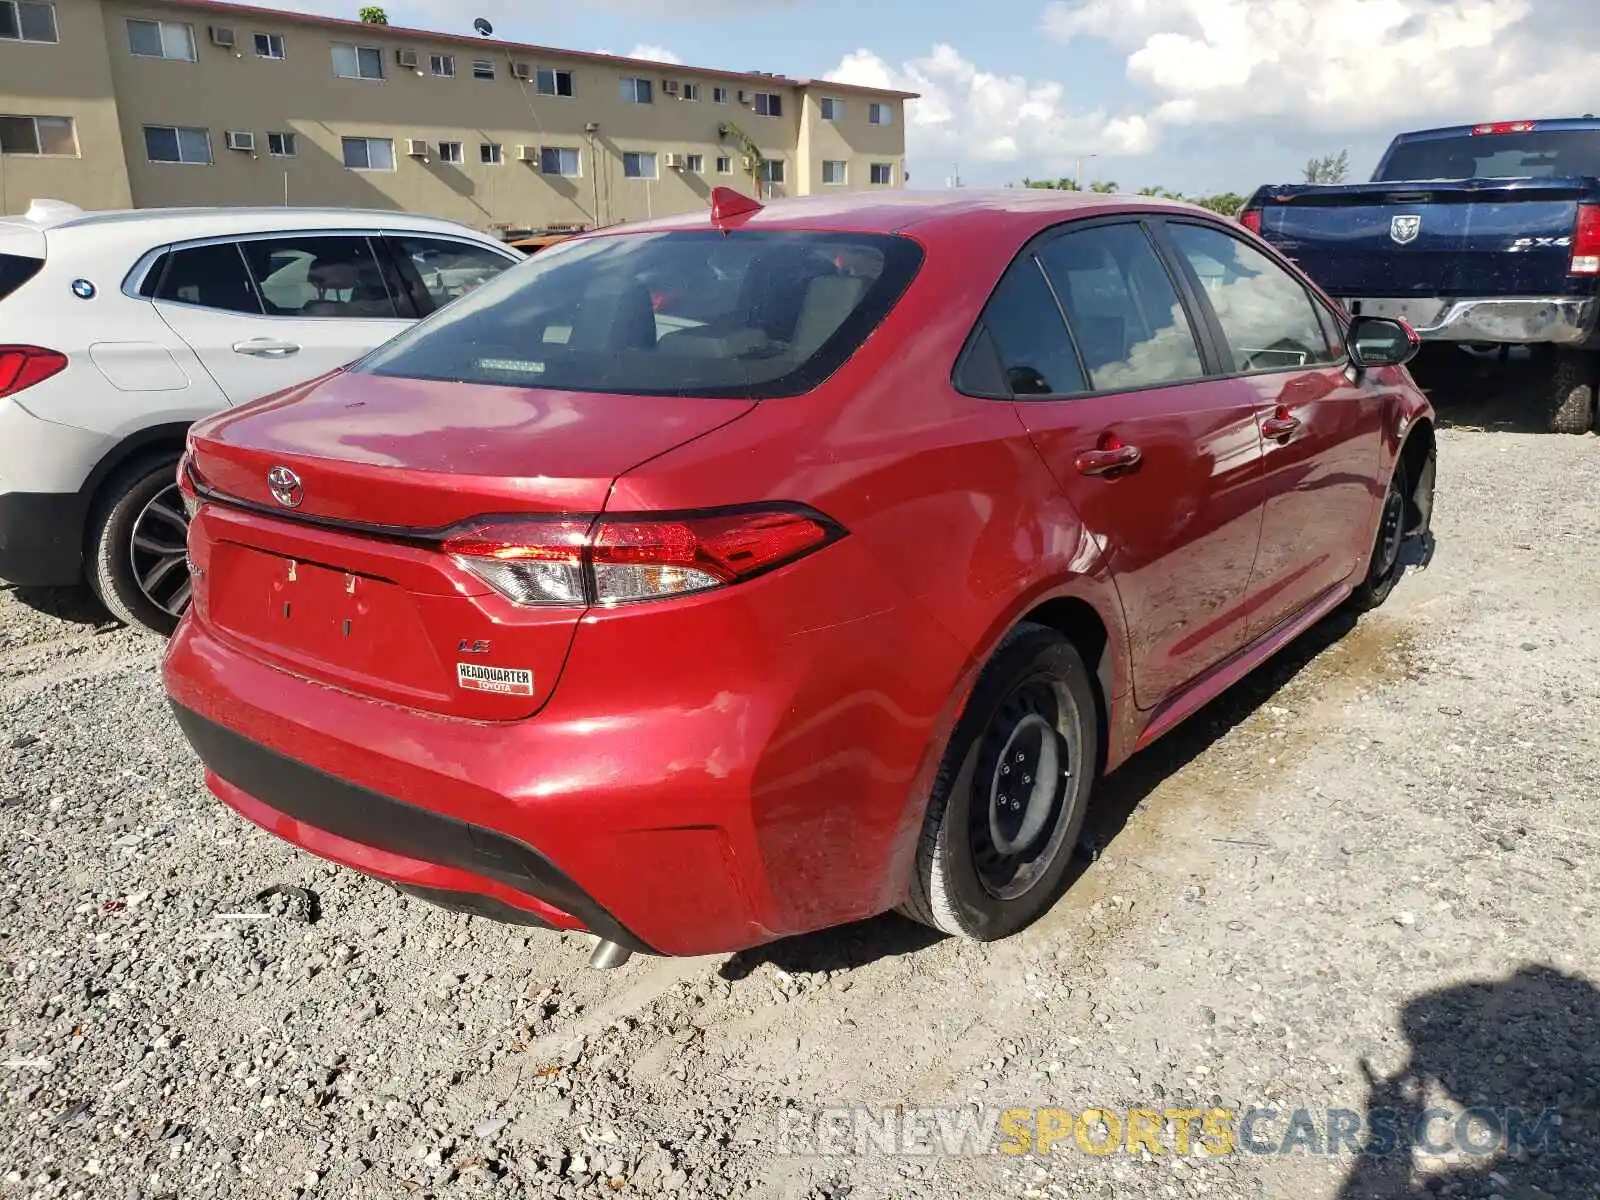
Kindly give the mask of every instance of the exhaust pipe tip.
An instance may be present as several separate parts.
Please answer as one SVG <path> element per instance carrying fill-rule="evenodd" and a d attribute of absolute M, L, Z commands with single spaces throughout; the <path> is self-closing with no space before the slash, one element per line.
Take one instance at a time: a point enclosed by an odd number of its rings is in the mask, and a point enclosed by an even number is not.
<path fill-rule="evenodd" d="M 606 970 L 618 968 L 626 964 L 632 957 L 632 951 L 612 941 L 600 939 L 594 947 L 589 960 L 589 968 L 597 970 Z"/>

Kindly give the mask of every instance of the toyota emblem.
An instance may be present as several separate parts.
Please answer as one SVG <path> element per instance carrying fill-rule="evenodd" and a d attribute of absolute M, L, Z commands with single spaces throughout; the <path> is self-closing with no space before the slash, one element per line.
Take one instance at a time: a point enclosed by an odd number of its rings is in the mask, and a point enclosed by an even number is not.
<path fill-rule="evenodd" d="M 275 466 L 267 474 L 267 481 L 273 498 L 284 507 L 297 508 L 303 501 L 303 486 L 300 478 L 295 472 L 285 466 Z"/>

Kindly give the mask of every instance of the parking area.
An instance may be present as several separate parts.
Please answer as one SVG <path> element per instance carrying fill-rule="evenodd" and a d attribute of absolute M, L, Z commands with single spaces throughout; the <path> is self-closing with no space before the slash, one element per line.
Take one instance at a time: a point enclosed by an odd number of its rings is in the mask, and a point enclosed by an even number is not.
<path fill-rule="evenodd" d="M 945 1195 L 1176 1197 L 1594 1196 L 1600 1189 L 1600 970 L 1595 873 L 1600 860 L 1600 442 L 1521 431 L 1501 390 L 1518 384 L 1445 374 L 1433 563 L 1407 574 L 1386 606 L 1356 622 L 1338 616 L 1108 781 L 1091 816 L 1077 883 L 1044 921 L 1007 942 L 964 945 L 892 917 L 727 958 L 635 961 L 617 973 L 586 970 L 587 938 L 516 930 L 441 911 L 288 848 L 212 802 L 161 695 L 158 641 L 117 627 L 77 593 L 0 594 L 0 1195 L 170 1196 L 650 1195 L 811 1197 Z M 901 1105 L 996 1114 L 1006 1109 L 1268 1109 L 1278 1115 L 1228 1154 L 1090 1153 L 1069 1137 L 1045 1154 L 820 1153 L 816 1114 L 855 1105 L 879 1115 Z M 1546 1152 L 1373 1158 L 1282 1149 L 1292 1112 L 1304 1108 L 1325 1136 L 1329 1110 L 1548 1110 L 1558 1118 Z"/>

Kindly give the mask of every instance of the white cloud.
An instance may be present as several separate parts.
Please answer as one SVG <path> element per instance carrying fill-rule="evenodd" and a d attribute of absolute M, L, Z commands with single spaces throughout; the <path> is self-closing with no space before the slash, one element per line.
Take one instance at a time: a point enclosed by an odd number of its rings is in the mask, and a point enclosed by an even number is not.
<path fill-rule="evenodd" d="M 1044 32 L 1059 41 L 1100 38 L 1126 55 L 1127 77 L 1151 94 L 1144 118 L 1152 127 L 1255 122 L 1351 133 L 1503 118 L 1563 115 L 1593 107 L 1593 65 L 1600 40 L 1591 0 L 1174 0 L 1052 0 L 1041 19 Z"/>
<path fill-rule="evenodd" d="M 670 64 L 681 64 L 684 60 L 665 47 L 652 44 L 638 44 L 627 53 L 626 57 Z"/>
<path fill-rule="evenodd" d="M 1113 115 L 1101 108 L 1075 107 L 1062 84 L 982 71 L 949 44 L 936 44 L 929 56 L 894 65 L 866 48 L 850 53 L 825 77 L 835 81 L 918 92 L 922 98 L 907 105 L 907 155 L 923 170 L 942 176 L 950 162 L 966 165 L 1026 163 L 1031 170 L 1053 173 L 1074 171 L 1078 155 L 1142 153 L 1150 148 L 1151 132 L 1145 119 L 1137 115 Z"/>

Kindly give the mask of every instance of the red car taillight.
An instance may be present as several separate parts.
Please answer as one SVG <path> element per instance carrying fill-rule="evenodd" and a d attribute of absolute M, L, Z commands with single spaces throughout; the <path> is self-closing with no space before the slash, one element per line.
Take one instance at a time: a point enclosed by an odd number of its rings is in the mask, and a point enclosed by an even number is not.
<path fill-rule="evenodd" d="M 1600 204 L 1581 204 L 1578 208 L 1578 215 L 1573 240 L 1570 274 L 1584 276 L 1600 276 Z"/>
<path fill-rule="evenodd" d="M 57 351 L 30 345 L 0 345 L 0 399 L 14 395 L 62 371 L 68 364 L 67 356 Z"/>
<path fill-rule="evenodd" d="M 699 592 L 736 583 L 801 558 L 842 536 L 843 531 L 825 518 L 803 509 L 784 507 L 733 510 L 670 518 L 649 515 L 543 519 L 489 518 L 451 532 L 440 547 L 474 575 L 517 604 L 531 606 L 616 605 Z"/>
<path fill-rule="evenodd" d="M 1262 227 L 1262 211 L 1258 209 L 1250 209 L 1240 214 L 1239 221 L 1245 228 L 1256 234 L 1260 234 Z"/>

